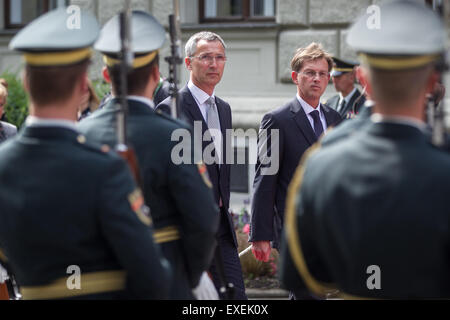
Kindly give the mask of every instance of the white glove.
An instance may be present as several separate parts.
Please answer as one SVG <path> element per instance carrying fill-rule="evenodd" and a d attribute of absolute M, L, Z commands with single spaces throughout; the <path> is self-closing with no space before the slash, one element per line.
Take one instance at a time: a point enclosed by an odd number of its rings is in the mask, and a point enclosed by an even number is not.
<path fill-rule="evenodd" d="M 7 273 L 5 269 L 0 265 L 0 283 L 4 283 L 9 278 Z"/>
<path fill-rule="evenodd" d="M 212 281 L 209 277 L 206 272 L 203 272 L 198 286 L 194 289 L 193 288 L 193 293 L 197 300 L 219 300 L 219 296 L 215 287 Z"/>

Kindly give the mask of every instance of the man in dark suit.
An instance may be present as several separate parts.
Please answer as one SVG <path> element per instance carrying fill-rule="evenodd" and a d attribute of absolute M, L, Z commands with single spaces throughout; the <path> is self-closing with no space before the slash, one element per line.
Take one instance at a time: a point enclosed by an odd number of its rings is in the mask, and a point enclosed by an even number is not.
<path fill-rule="evenodd" d="M 161 244 L 163 254 L 171 263 L 174 279 L 170 289 L 170 299 L 193 299 L 192 291 L 199 283 L 202 274 L 209 266 L 216 246 L 215 239 L 219 218 L 204 165 L 192 162 L 176 164 L 171 154 L 177 142 L 170 140 L 175 131 L 188 131 L 187 126 L 176 120 L 154 111 L 153 94 L 160 80 L 157 53 L 165 41 L 165 30 L 154 17 L 142 11 L 132 11 L 132 47 L 135 53 L 132 70 L 128 76 L 128 85 L 127 100 L 128 104 L 127 135 L 130 143 L 136 152 L 145 200 L 150 207 L 152 219 L 155 226 L 156 242 Z M 117 57 L 120 49 L 119 16 L 114 16 L 103 28 L 99 39 L 95 45 L 96 49 L 104 54 L 112 84 L 113 97 L 104 108 L 80 122 L 79 129 L 89 138 L 107 144 L 112 147 L 117 143 L 116 125 L 118 109 L 118 96 L 120 88 L 120 68 Z"/>
<path fill-rule="evenodd" d="M 77 111 L 83 96 L 88 90 L 87 71 L 91 54 L 91 47 L 100 32 L 95 17 L 81 11 L 80 18 L 83 23 L 79 29 L 66 28 L 70 16 L 63 7 L 43 15 L 31 23 L 12 39 L 10 48 L 24 52 L 25 66 L 24 85 L 30 96 L 30 116 L 26 121 L 25 127 L 17 136 L 0 145 L 0 180 L 5 187 L 0 188 L 0 263 L 10 267 L 16 278 L 24 299 L 117 299 L 121 298 L 148 299 L 164 299 L 168 297 L 170 278 L 170 269 L 167 261 L 162 257 L 159 246 L 154 244 L 152 222 L 145 213 L 141 191 L 136 187 L 127 164 L 116 154 L 101 146 L 87 141 L 76 129 Z"/>
<path fill-rule="evenodd" d="M 355 86 L 355 67 L 359 64 L 348 61 L 345 61 L 336 57 L 333 57 L 334 65 L 331 75 L 334 86 L 338 94 L 332 97 L 325 102 L 328 106 L 339 112 L 339 113 L 343 119 L 347 119 L 355 117 L 359 112 L 366 100 L 365 96 Z"/>
<path fill-rule="evenodd" d="M 231 216 L 228 210 L 230 199 L 230 165 L 225 162 L 227 152 L 232 152 L 231 145 L 226 145 L 226 130 L 232 128 L 231 110 L 229 104 L 214 95 L 215 86 L 221 81 L 226 59 L 225 50 L 225 44 L 219 35 L 209 32 L 201 32 L 192 36 L 186 44 L 186 52 L 185 64 L 190 73 L 190 82 L 179 93 L 179 104 L 182 116 L 194 129 L 201 128 L 201 137 L 214 137 L 208 141 L 198 141 L 202 146 L 204 160 L 207 165 L 208 174 L 211 180 L 216 201 L 220 208 L 220 227 L 217 235 L 219 252 L 216 252 L 216 258 L 210 270 L 217 288 L 223 285 L 220 283 L 224 280 L 233 284 L 235 288 L 235 299 L 246 299 L 241 267 L 237 251 L 237 241 Z M 167 113 L 170 113 L 170 97 L 161 103 L 157 108 Z M 220 270 L 223 266 L 226 280 L 220 276 Z"/>
<path fill-rule="evenodd" d="M 368 92 L 375 102 L 370 120 L 355 134 L 322 148 L 318 147 L 299 167 L 290 189 L 286 214 L 286 245 L 282 250 L 281 278 L 286 287 L 294 291 L 308 290 L 315 295 L 325 297 L 330 293 L 339 293 L 342 298 L 359 298 L 363 297 L 389 299 L 450 298 L 450 290 L 448 249 L 450 245 L 450 204 L 448 198 L 450 191 L 450 155 L 430 144 L 424 117 L 425 102 L 444 67 L 444 54 L 447 35 L 440 19 L 434 12 L 418 1 L 390 1 L 380 6 L 383 26 L 379 29 L 369 29 L 367 25 L 370 15 L 366 14 L 359 18 L 349 31 L 347 41 L 360 55 L 362 62 L 361 76 L 366 79 Z M 411 46 L 411 37 L 416 40 Z"/>
<path fill-rule="evenodd" d="M 279 238 L 284 218 L 285 202 L 288 186 L 303 153 L 318 140 L 328 127 L 338 124 L 341 118 L 337 112 L 319 102 L 329 80 L 329 73 L 332 67 L 332 60 L 330 55 L 324 51 L 320 45 L 313 43 L 307 47 L 298 49 L 291 62 L 292 72 L 292 79 L 297 87 L 297 96 L 287 104 L 265 115 L 261 123 L 259 145 L 266 148 L 260 148 L 258 160 L 256 166 L 256 174 L 254 182 L 254 193 L 252 203 L 251 228 L 249 241 L 253 243 L 253 253 L 258 260 L 268 261 L 271 249 L 270 242 L 274 248 L 279 248 Z M 267 165 L 273 166 L 274 161 L 278 161 L 278 169 L 274 172 L 267 172 Z"/>

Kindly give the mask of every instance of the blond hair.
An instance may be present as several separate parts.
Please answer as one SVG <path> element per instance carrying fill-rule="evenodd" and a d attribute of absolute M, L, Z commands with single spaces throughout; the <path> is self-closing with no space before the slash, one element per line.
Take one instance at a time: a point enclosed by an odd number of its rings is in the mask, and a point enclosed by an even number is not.
<path fill-rule="evenodd" d="M 2 84 L 0 84 L 0 99 L 4 99 L 6 100 L 8 96 L 8 91 L 6 87 Z"/>
<path fill-rule="evenodd" d="M 333 66 L 333 62 L 331 54 L 330 54 L 323 49 L 322 45 L 314 42 L 304 48 L 298 48 L 291 62 L 291 70 L 297 72 L 301 70 L 305 62 L 320 59 L 325 59 L 328 64 L 328 71 L 330 72 Z"/>

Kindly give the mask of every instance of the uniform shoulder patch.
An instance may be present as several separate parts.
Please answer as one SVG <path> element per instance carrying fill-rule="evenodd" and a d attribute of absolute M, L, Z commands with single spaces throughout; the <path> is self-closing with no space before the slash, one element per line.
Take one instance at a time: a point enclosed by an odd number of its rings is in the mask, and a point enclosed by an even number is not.
<path fill-rule="evenodd" d="M 129 194 L 128 199 L 130 203 L 130 205 L 132 209 L 136 214 L 141 222 L 148 226 L 152 226 L 152 220 L 150 216 L 150 212 L 149 208 L 145 205 L 145 203 L 141 190 L 137 187 L 133 192 Z"/>
<path fill-rule="evenodd" d="M 202 162 L 198 163 L 197 165 L 199 173 L 202 178 L 204 182 L 208 187 L 208 188 L 212 189 L 213 187 L 208 174 L 206 165 Z"/>

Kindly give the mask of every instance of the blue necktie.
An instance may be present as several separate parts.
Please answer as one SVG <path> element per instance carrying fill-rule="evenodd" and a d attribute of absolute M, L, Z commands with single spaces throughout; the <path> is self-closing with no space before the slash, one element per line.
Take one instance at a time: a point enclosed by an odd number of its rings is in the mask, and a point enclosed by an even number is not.
<path fill-rule="evenodd" d="M 315 110 L 310 113 L 310 114 L 313 119 L 314 127 L 314 131 L 316 135 L 317 138 L 319 138 L 322 134 L 324 130 L 321 122 L 319 112 L 318 110 Z"/>

